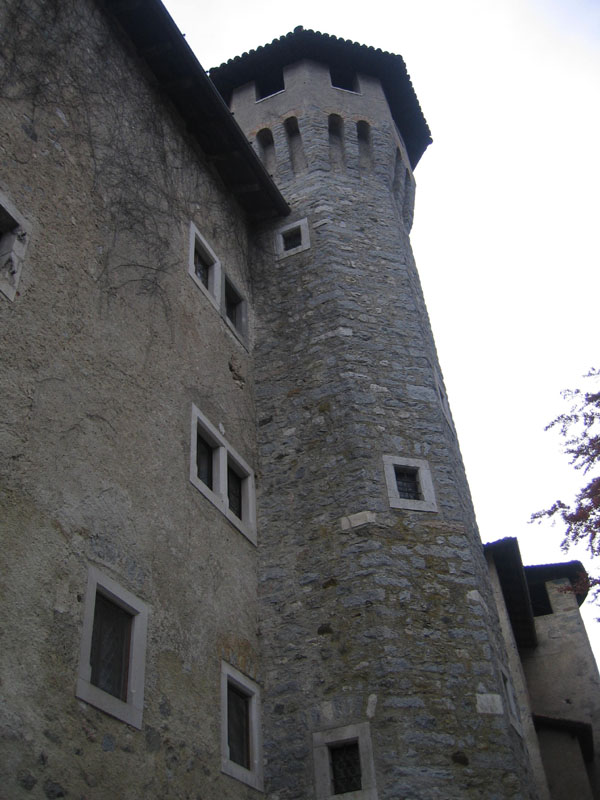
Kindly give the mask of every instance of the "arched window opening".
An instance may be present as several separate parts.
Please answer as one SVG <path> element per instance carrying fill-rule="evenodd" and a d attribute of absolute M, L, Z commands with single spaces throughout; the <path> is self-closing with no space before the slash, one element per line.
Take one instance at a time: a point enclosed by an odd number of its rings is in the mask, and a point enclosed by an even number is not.
<path fill-rule="evenodd" d="M 283 124 L 286 132 L 291 163 L 294 173 L 298 173 L 305 169 L 307 165 L 303 147 L 301 134 L 299 128 L 297 117 L 288 117 Z"/>
<path fill-rule="evenodd" d="M 272 175 L 276 172 L 276 161 L 274 141 L 272 131 L 268 128 L 264 128 L 259 131 L 256 138 L 259 151 L 259 155 L 267 171 Z"/>
<path fill-rule="evenodd" d="M 330 155 L 330 162 L 332 170 L 338 171 L 343 169 L 345 160 L 344 155 L 344 126 L 343 119 L 338 114 L 330 114 L 328 120 L 329 149 Z"/>

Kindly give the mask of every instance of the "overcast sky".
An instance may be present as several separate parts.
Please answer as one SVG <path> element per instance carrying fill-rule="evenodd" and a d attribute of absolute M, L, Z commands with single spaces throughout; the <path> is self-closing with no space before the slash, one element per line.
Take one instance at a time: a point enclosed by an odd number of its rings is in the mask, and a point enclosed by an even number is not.
<path fill-rule="evenodd" d="M 560 552 L 561 528 L 528 525 L 530 515 L 561 497 L 568 500 L 582 480 L 561 454 L 559 437 L 543 427 L 565 407 L 560 390 L 584 385 L 580 377 L 599 362 L 598 337 L 600 286 L 600 4 L 595 0 L 377 0 L 366 2 L 305 0 L 300 4 L 266 1 L 165 0 L 166 5 L 205 69 L 264 44 L 300 25 L 403 55 L 434 140 L 416 169 L 417 197 L 412 241 L 484 542 L 517 535 L 525 564 L 546 563 L 579 558 L 593 570 L 584 550 L 567 556 Z M 587 624 L 600 661 L 600 623 Z M 585 614 L 587 622 L 600 614 L 600 609 L 592 607 Z"/>

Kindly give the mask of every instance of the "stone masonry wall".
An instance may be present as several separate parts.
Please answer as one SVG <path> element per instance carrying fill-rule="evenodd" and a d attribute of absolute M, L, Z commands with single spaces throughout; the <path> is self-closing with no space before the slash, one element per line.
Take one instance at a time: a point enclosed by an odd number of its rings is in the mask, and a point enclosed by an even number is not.
<path fill-rule="evenodd" d="M 403 212 L 404 193 L 393 180 L 404 151 L 377 81 L 360 76 L 361 95 L 330 87 L 326 65 L 302 62 L 285 69 L 286 90 L 256 103 L 252 83 L 233 93 L 232 109 L 249 138 L 267 126 L 273 133 L 277 179 L 292 207 L 292 220 L 308 219 L 311 247 L 274 264 L 258 255 L 254 274 L 257 317 L 256 388 L 261 472 L 259 499 L 261 636 L 264 642 L 266 794 L 274 800 L 314 797 L 312 733 L 369 721 L 379 798 L 522 798 L 535 796 L 524 743 L 510 724 L 503 699 L 500 666 L 506 659 L 456 438 L 440 381 L 438 363 L 406 228 L 413 211 Z M 431 468 L 439 512 L 391 510 L 384 479 L 383 454 L 425 459 Z M 371 165 L 361 162 L 356 136 L 356 122 L 369 122 L 372 142 Z M 293 159 L 284 120 L 296 116 L 304 159 Z M 328 131 L 328 116 L 337 114 L 344 120 L 343 160 Z M 267 230 L 258 250 L 272 253 L 274 230 Z M 412 175 L 408 169 L 407 192 L 412 192 Z"/>
<path fill-rule="evenodd" d="M 8 0 L 0 5 L 0 113 L 2 120 L 0 190 L 30 223 L 31 235 L 17 296 L 12 303 L 0 295 L 2 418 L 0 425 L 0 509 L 2 626 L 0 653 L 3 706 L 1 728 L 0 795 L 9 798 L 228 798 L 253 798 L 259 793 L 221 773 L 219 680 L 222 657 L 254 679 L 260 675 L 256 631 L 256 549 L 189 482 L 191 403 L 195 403 L 251 466 L 256 464 L 252 362 L 247 349 L 188 275 L 189 223 L 193 219 L 242 293 L 251 301 L 246 222 L 145 73 L 131 48 L 91 0 Z M 87 570 L 92 564 L 150 606 L 143 729 L 138 731 L 75 698 Z M 255 326 L 250 312 L 250 344 Z"/>

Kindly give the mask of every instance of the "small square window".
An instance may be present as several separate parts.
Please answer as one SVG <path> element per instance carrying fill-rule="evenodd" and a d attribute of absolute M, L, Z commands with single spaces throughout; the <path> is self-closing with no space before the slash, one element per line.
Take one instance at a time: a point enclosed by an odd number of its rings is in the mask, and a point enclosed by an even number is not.
<path fill-rule="evenodd" d="M 281 92 L 285 89 L 283 70 L 282 68 L 276 68 L 270 70 L 262 76 L 257 77 L 255 82 L 256 96 L 257 101 Z"/>
<path fill-rule="evenodd" d="M 383 455 L 384 473 L 390 506 L 394 508 L 421 511 L 437 511 L 437 507 L 431 474 L 428 463 L 423 459 L 414 459 L 388 455 Z"/>
<path fill-rule="evenodd" d="M 190 481 L 204 496 L 226 516 L 228 520 L 256 545 L 256 523 L 254 477 L 252 470 L 217 429 L 193 404 L 190 463 Z"/>
<path fill-rule="evenodd" d="M 377 800 L 375 773 L 369 723 L 365 722 L 313 733 L 313 754 L 315 773 L 316 800 L 337 800 L 338 797 L 352 793 L 353 800 Z"/>
<path fill-rule="evenodd" d="M 141 728 L 143 710 L 145 659 L 148 613 L 147 605 L 94 567 L 89 567 L 76 696 L 103 711 L 137 728 Z"/>
<path fill-rule="evenodd" d="M 221 292 L 221 264 L 208 242 L 199 232 L 194 223 L 190 223 L 188 272 L 196 284 L 205 293 L 212 303 L 219 309 Z"/>
<path fill-rule="evenodd" d="M 331 65 L 330 69 L 331 85 L 335 88 L 342 89 L 356 93 L 359 91 L 358 82 L 356 71 L 348 67 Z"/>
<path fill-rule="evenodd" d="M 279 229 L 275 234 L 275 241 L 276 257 L 279 259 L 302 252 L 310 248 L 310 240 L 307 218 L 287 225 Z"/>
<path fill-rule="evenodd" d="M 221 662 L 221 747 L 222 753 L 221 768 L 223 772 L 259 790 L 263 790 L 263 779 L 260 692 L 260 688 L 254 681 L 226 662 Z"/>
<path fill-rule="evenodd" d="M 29 236 L 28 227 L 24 219 L 5 196 L 0 192 L 0 291 L 12 302 L 16 296 Z"/>

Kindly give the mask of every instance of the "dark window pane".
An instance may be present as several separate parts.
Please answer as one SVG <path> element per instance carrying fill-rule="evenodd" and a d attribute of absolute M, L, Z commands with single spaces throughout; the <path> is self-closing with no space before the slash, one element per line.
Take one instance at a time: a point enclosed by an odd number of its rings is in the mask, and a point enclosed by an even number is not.
<path fill-rule="evenodd" d="M 399 497 L 405 499 L 418 500 L 422 500 L 418 479 L 418 470 L 399 466 L 394 466 L 396 481 Z"/>
<path fill-rule="evenodd" d="M 296 248 L 302 245 L 302 236 L 300 227 L 298 227 L 283 233 L 283 241 L 284 251 L 288 251 Z"/>
<path fill-rule="evenodd" d="M 529 584 L 529 592 L 534 616 L 542 616 L 552 614 L 553 611 L 545 583 Z"/>
<path fill-rule="evenodd" d="M 213 449 L 209 443 L 198 432 L 197 437 L 197 450 L 196 454 L 197 466 L 197 473 L 200 480 L 206 484 L 208 488 L 213 489 Z"/>
<path fill-rule="evenodd" d="M 124 701 L 127 700 L 128 671 L 132 615 L 97 592 L 96 596 L 90 658 L 91 669 L 91 683 L 106 692 Z"/>
<path fill-rule="evenodd" d="M 200 249 L 197 244 L 194 251 L 194 264 L 196 276 L 200 279 L 204 286 L 208 289 L 209 281 L 209 274 L 210 268 L 214 263 L 212 259 Z"/>
<path fill-rule="evenodd" d="M 334 87 L 356 92 L 357 90 L 357 85 L 356 72 L 349 68 L 332 66 L 331 64 L 330 69 L 331 83 Z"/>
<path fill-rule="evenodd" d="M 228 318 L 237 329 L 240 329 L 242 324 L 241 315 L 241 310 L 242 298 L 230 282 L 226 279 L 225 284 L 225 307 L 226 315 Z"/>
<path fill-rule="evenodd" d="M 228 682 L 227 697 L 228 743 L 230 760 L 250 770 L 250 721 L 249 717 L 250 705 L 250 697 Z"/>
<path fill-rule="evenodd" d="M 242 519 L 242 478 L 228 465 L 227 476 L 227 483 L 229 506 L 230 510 L 239 518 Z"/>
<path fill-rule="evenodd" d="M 361 790 L 362 786 L 359 747 L 358 742 L 351 742 L 329 747 L 330 753 L 333 782 L 333 794 L 339 794 Z"/>
<path fill-rule="evenodd" d="M 259 100 L 283 90 L 285 88 L 284 84 L 283 69 L 271 69 L 270 71 L 256 79 L 256 99 Z"/>

